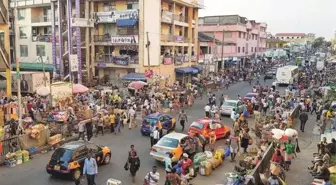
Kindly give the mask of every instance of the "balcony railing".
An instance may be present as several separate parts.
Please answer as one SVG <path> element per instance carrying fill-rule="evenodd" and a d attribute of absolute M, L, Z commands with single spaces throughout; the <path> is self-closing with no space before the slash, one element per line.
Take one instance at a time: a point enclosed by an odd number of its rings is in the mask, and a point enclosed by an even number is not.
<path fill-rule="evenodd" d="M 183 22 L 187 23 L 188 22 L 188 18 L 184 16 L 174 14 L 173 16 L 173 20 L 181 22 Z"/>
<path fill-rule="evenodd" d="M 191 39 L 183 36 L 171 35 L 170 34 L 168 35 L 162 34 L 161 37 L 161 41 L 166 42 L 173 42 L 184 43 L 188 43 L 190 40 Z"/>
<path fill-rule="evenodd" d="M 118 65 L 127 66 L 131 64 L 139 64 L 139 57 L 137 56 L 121 55 L 123 56 L 114 56 L 110 54 L 102 54 L 104 55 L 99 55 L 96 57 L 96 61 L 101 64 L 113 64 Z"/>
<path fill-rule="evenodd" d="M 0 11 L 1 15 L 3 18 L 6 24 L 7 22 L 8 24 L 8 17 L 9 19 L 8 14 L 8 10 L 5 6 L 3 2 L 3 0 L 1 0 L 0 3 Z"/>
<path fill-rule="evenodd" d="M 193 55 L 194 56 L 190 56 L 186 54 L 184 55 L 180 53 L 175 56 L 171 55 L 167 55 L 163 56 L 162 60 L 162 64 L 167 65 L 173 64 L 178 65 L 182 65 L 182 64 L 190 61 L 194 62 L 197 61 L 197 57 Z"/>
<path fill-rule="evenodd" d="M 35 42 L 51 42 L 52 40 L 52 36 L 50 35 L 33 35 L 32 37 L 32 41 Z"/>
<path fill-rule="evenodd" d="M 8 68 L 9 64 L 10 66 L 9 59 L 9 55 L 6 50 L 3 42 L 0 40 L 0 48 L 1 54 L 5 57 L 4 60 Z"/>
<path fill-rule="evenodd" d="M 171 42 L 175 39 L 173 39 L 173 35 L 169 34 L 168 35 L 164 34 L 162 34 L 161 37 L 161 41 L 166 42 Z"/>
<path fill-rule="evenodd" d="M 94 42 L 111 42 L 111 36 L 107 34 L 105 35 L 94 35 Z"/>
<path fill-rule="evenodd" d="M 48 16 L 45 15 L 45 16 L 36 17 L 32 17 L 31 22 L 34 23 L 39 23 L 52 22 L 52 17 Z M 58 21 L 58 17 L 55 17 L 55 21 Z"/>

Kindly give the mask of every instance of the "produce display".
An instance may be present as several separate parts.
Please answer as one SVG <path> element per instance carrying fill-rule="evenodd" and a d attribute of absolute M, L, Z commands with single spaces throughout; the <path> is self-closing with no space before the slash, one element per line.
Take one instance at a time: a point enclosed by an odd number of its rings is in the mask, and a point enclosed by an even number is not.
<path fill-rule="evenodd" d="M 54 117 L 54 121 L 59 122 L 66 122 L 68 118 L 68 116 L 66 112 L 56 112 L 58 113 L 54 114 L 53 119 Z"/>
<path fill-rule="evenodd" d="M 62 134 L 57 134 L 49 138 L 48 143 L 50 145 L 54 145 L 58 143 L 62 140 Z"/>
<path fill-rule="evenodd" d="M 41 132 L 44 130 L 45 130 L 45 126 L 42 124 L 38 124 L 31 127 L 31 129 L 30 136 L 35 139 L 39 139 L 40 137 Z"/>

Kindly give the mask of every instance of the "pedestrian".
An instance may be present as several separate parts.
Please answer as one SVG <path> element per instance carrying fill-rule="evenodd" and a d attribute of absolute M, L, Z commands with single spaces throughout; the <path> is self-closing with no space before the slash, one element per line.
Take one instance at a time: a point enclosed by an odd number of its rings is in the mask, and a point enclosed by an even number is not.
<path fill-rule="evenodd" d="M 173 154 L 172 153 L 169 153 L 168 157 L 166 157 L 163 161 L 165 165 L 165 170 L 168 175 L 169 172 L 170 174 L 173 168 L 172 166 L 172 162 Z"/>
<path fill-rule="evenodd" d="M 316 115 L 317 113 L 317 104 L 315 99 L 314 99 L 311 106 L 312 107 L 311 114 L 312 115 L 313 111 Z"/>
<path fill-rule="evenodd" d="M 160 132 L 158 127 L 155 127 L 155 129 L 153 133 L 153 145 L 154 145 L 159 141 L 160 137 Z"/>
<path fill-rule="evenodd" d="M 83 175 L 86 175 L 87 179 L 88 185 L 95 185 L 95 177 L 98 173 L 98 168 L 96 160 L 92 157 L 92 154 L 91 150 L 88 154 L 88 155 L 84 162 L 83 173 Z"/>
<path fill-rule="evenodd" d="M 128 115 L 129 129 L 133 128 L 132 127 L 133 124 L 136 128 L 137 126 L 135 123 L 135 113 L 136 113 L 134 109 L 132 108 L 134 107 L 130 107 L 129 112 L 128 110 Z"/>
<path fill-rule="evenodd" d="M 155 124 L 150 123 L 150 141 L 151 149 L 154 144 L 154 131 L 155 131 L 157 127 L 155 126 L 153 125 Z"/>
<path fill-rule="evenodd" d="M 116 136 L 116 134 L 121 132 L 121 128 L 122 122 L 121 117 L 119 113 L 117 113 L 116 118 L 116 126 L 114 130 L 115 131 L 114 133 Z"/>
<path fill-rule="evenodd" d="M 115 125 L 116 117 L 114 113 L 115 112 L 112 112 L 109 117 L 110 127 L 111 133 L 114 133 L 115 128 L 114 130 Z"/>
<path fill-rule="evenodd" d="M 144 184 L 149 185 L 158 185 L 159 180 L 160 176 L 160 175 L 157 171 L 157 167 L 155 166 L 152 167 L 152 172 L 147 173 L 147 175 L 146 175 L 144 180 Z"/>
<path fill-rule="evenodd" d="M 98 114 L 97 126 L 96 137 L 97 137 L 99 132 L 101 131 L 102 135 L 104 135 L 104 120 L 101 114 Z"/>
<path fill-rule="evenodd" d="M 205 113 L 205 117 L 210 118 L 210 112 L 211 108 L 209 104 L 208 104 L 204 107 Z"/>
<path fill-rule="evenodd" d="M 80 140 L 80 139 L 84 140 L 85 124 L 80 122 L 78 125 L 78 133 L 79 131 L 78 140 Z"/>
<path fill-rule="evenodd" d="M 92 118 L 91 121 L 85 124 L 87 137 L 87 141 L 90 141 L 91 137 L 92 139 L 93 133 L 93 131 Z"/>
<path fill-rule="evenodd" d="M 307 123 L 308 118 L 308 114 L 306 112 L 302 112 L 299 116 L 300 122 L 300 129 L 303 133 L 304 132 L 306 121 Z"/>
<path fill-rule="evenodd" d="M 295 153 L 295 145 L 291 143 L 291 140 L 288 140 L 288 143 L 285 143 L 285 156 L 286 170 L 289 170 L 291 163 L 291 159 L 292 161 L 293 156 Z"/>
<path fill-rule="evenodd" d="M 133 184 L 135 184 L 135 180 L 136 172 L 139 170 L 140 166 L 140 160 L 136 153 L 137 152 L 131 152 L 131 156 L 128 157 L 128 159 L 129 169 L 132 176 L 132 180 Z"/>
<path fill-rule="evenodd" d="M 239 151 L 239 137 L 233 136 L 231 136 L 229 140 L 230 153 L 231 157 L 231 162 L 235 161 L 235 158 L 237 154 Z"/>
<path fill-rule="evenodd" d="M 177 173 L 176 175 L 176 170 L 174 167 L 171 172 L 172 173 L 167 173 L 166 178 L 166 183 L 164 184 L 175 185 L 180 185 L 181 181 L 182 181 L 179 175 Z"/>
<path fill-rule="evenodd" d="M 130 151 L 128 152 L 128 156 L 131 156 L 132 153 L 135 153 L 137 156 L 137 151 L 135 150 L 135 146 L 132 144 L 130 147 Z"/>
<path fill-rule="evenodd" d="M 186 113 L 185 114 L 184 110 L 182 110 L 179 115 L 178 119 L 180 122 L 180 124 L 182 128 L 182 133 L 184 131 L 185 125 L 185 124 L 188 120 Z"/>

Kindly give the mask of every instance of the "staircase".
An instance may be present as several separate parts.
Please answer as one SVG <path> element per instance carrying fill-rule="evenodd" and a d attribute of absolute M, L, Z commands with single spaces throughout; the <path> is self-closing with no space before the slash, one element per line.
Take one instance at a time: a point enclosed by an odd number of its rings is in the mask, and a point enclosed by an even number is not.
<path fill-rule="evenodd" d="M 2 56 L 5 63 L 8 68 L 10 68 L 9 58 L 9 54 L 8 54 L 2 41 L 0 39 L 0 50 L 1 56 Z"/>
<path fill-rule="evenodd" d="M 8 10 L 5 6 L 2 0 L 0 0 L 0 13 L 2 17 L 6 24 L 8 23 Z"/>

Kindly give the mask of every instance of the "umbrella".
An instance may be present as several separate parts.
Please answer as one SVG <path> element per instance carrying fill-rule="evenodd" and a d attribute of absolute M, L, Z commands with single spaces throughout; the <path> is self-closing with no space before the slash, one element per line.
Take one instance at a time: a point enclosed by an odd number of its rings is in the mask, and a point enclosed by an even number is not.
<path fill-rule="evenodd" d="M 81 84 L 74 84 L 73 87 L 73 93 L 84 93 L 88 91 L 90 89 L 85 86 Z"/>
<path fill-rule="evenodd" d="M 41 96 L 46 96 L 50 94 L 50 89 L 47 87 L 43 86 L 41 87 L 38 89 L 37 89 L 36 93 Z"/>
<path fill-rule="evenodd" d="M 272 136 L 273 138 L 278 140 L 282 138 L 282 137 L 285 133 L 283 130 L 279 129 L 272 129 L 271 132 L 272 132 Z"/>
<path fill-rule="evenodd" d="M 147 83 L 142 81 L 134 81 L 136 82 L 131 82 L 128 86 L 128 87 L 133 88 L 137 90 L 141 89 L 142 88 L 146 85 L 147 85 Z"/>
<path fill-rule="evenodd" d="M 294 129 L 289 128 L 285 130 L 285 135 L 289 137 L 297 137 L 298 136 L 298 132 Z"/>

